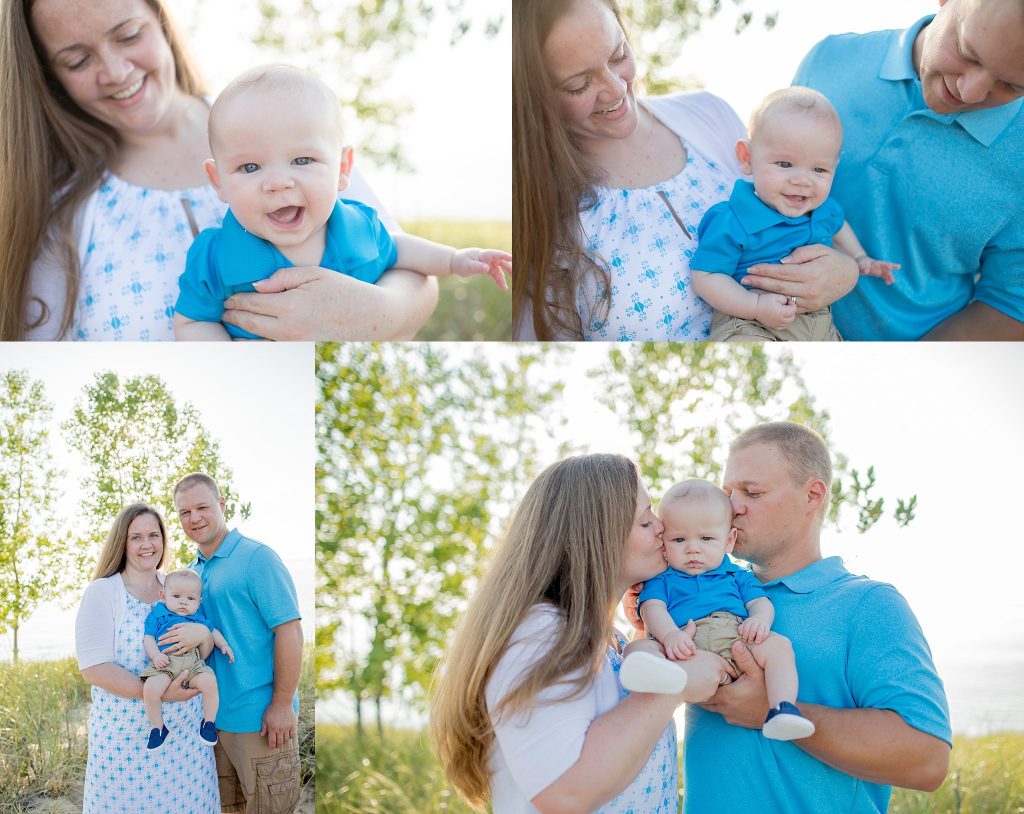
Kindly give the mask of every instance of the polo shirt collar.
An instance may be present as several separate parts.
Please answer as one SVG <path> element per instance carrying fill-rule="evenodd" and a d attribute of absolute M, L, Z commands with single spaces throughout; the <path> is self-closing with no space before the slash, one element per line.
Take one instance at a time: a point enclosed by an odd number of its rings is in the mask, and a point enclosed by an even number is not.
<path fill-rule="evenodd" d="M 238 545 L 242 536 L 237 528 L 230 530 L 211 557 L 226 557 L 230 556 Z M 197 548 L 196 558 L 196 562 L 207 562 L 209 558 L 205 558 Z"/>
<path fill-rule="evenodd" d="M 244 229 L 229 209 L 223 221 L 218 250 L 226 262 L 219 263 L 222 280 L 226 286 L 233 287 L 263 279 L 266 275 L 260 269 L 276 269 L 292 265 L 270 243 Z M 244 258 L 245 262 L 238 262 L 238 258 Z"/>
<path fill-rule="evenodd" d="M 934 15 L 928 15 L 892 39 L 878 75 L 880 79 L 892 81 L 913 81 L 917 87 L 919 101 L 923 112 L 940 121 L 948 123 L 956 122 L 978 142 L 987 147 L 995 141 L 1017 116 L 1024 104 L 1023 98 L 998 107 L 955 114 L 936 114 L 924 105 L 923 98 L 920 94 L 920 81 L 914 68 L 912 52 L 914 43 L 921 30 L 934 19 Z"/>
<path fill-rule="evenodd" d="M 806 594 L 812 593 L 847 575 L 847 572 L 840 557 L 832 556 L 814 562 L 797 572 L 762 584 L 762 588 L 782 584 L 795 593 Z"/>
<path fill-rule="evenodd" d="M 702 577 L 712 575 L 722 575 L 742 570 L 741 568 L 731 561 L 730 557 L 726 555 L 721 563 L 715 568 L 695 576 Z M 669 565 L 670 570 L 685 577 L 693 578 L 694 575 L 690 575 Z"/>
<path fill-rule="evenodd" d="M 797 224 L 813 222 L 821 207 L 806 215 L 795 217 L 787 217 L 767 205 L 756 196 L 753 183 L 739 178 L 735 183 L 729 203 L 732 212 L 748 234 L 754 234 L 780 224 Z"/>

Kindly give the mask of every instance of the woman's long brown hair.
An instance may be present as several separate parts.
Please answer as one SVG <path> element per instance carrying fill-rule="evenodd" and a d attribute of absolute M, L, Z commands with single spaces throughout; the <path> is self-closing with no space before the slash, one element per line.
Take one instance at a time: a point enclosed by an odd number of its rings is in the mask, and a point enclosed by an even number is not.
<path fill-rule="evenodd" d="M 474 598 L 459 623 L 447 657 L 439 669 L 431 711 L 431 726 L 440 761 L 451 783 L 475 808 L 483 808 L 490 794 L 489 760 L 495 737 L 494 719 L 531 708 L 538 693 L 573 674 L 579 675 L 567 697 L 583 692 L 597 673 L 611 635 L 624 547 L 634 522 L 639 483 L 636 466 L 628 459 L 618 455 L 597 454 L 568 458 L 548 468 L 531 485 L 515 513 Z M 563 621 L 547 657 L 532 667 L 494 709 L 488 709 L 485 696 L 487 685 L 514 632 L 533 606 L 546 603 L 557 610 Z"/>
<path fill-rule="evenodd" d="M 21 340 L 33 325 L 27 325 L 31 266 L 42 250 L 50 251 L 65 271 L 65 309 L 60 318 L 60 335 L 64 335 L 70 326 L 77 297 L 80 269 L 75 222 L 76 215 L 99 184 L 122 144 L 117 131 L 81 110 L 69 97 L 54 74 L 46 54 L 31 26 L 32 0 L 3 0 L 0 4 L 0 126 L 0 340 Z M 178 85 L 186 94 L 202 97 L 206 89 L 162 0 L 144 0 L 156 15 L 173 54 Z M 40 323 L 46 320 L 45 304 Z"/>

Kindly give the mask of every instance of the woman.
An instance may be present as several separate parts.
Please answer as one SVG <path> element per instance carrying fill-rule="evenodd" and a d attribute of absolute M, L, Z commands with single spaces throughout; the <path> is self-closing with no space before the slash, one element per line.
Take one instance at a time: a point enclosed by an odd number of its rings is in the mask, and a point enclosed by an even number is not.
<path fill-rule="evenodd" d="M 83 806 L 84 814 L 100 814 L 181 811 L 214 813 L 221 809 L 213 751 L 198 740 L 198 724 L 202 716 L 201 700 L 194 689 L 181 689 L 184 675 L 173 681 L 163 696 L 165 724 L 172 733 L 159 751 L 147 751 L 149 728 L 142 702 L 143 683 L 138 677 L 149 661 L 143 646 L 145 618 L 159 598 L 162 579 L 158 571 L 166 555 L 166 535 L 162 516 L 146 504 L 136 503 L 121 510 L 108 534 L 91 583 L 85 591 L 76 621 L 76 650 L 82 676 L 92 687 L 92 703 L 88 725 L 88 755 Z"/>
<path fill-rule="evenodd" d="M 712 311 L 691 289 L 689 263 L 701 217 L 710 206 L 728 197 L 740 172 L 734 153 L 736 141 L 745 137 L 744 127 L 726 103 L 704 92 L 637 101 L 635 90 L 636 65 L 615 0 L 518 0 L 513 5 L 513 215 L 517 261 L 529 273 L 513 278 L 513 306 L 518 336 L 527 339 L 706 340 Z M 797 298 L 800 310 L 813 310 L 839 298 L 857 283 L 857 265 L 844 255 L 824 247 L 799 249 L 801 267 L 770 267 L 772 276 L 785 272 L 784 284 L 758 278 L 757 285 Z"/>
<path fill-rule="evenodd" d="M 189 245 L 198 230 L 219 225 L 226 208 L 206 179 L 201 164 L 209 154 L 206 130 L 209 109 L 203 84 L 161 0 L 11 0 L 0 5 L 0 132 L 0 339 L 170 339 L 177 284 Z M 263 294 L 238 295 L 224 319 L 271 339 L 336 338 L 384 339 L 412 336 L 432 312 L 437 289 L 420 275 L 392 270 L 374 287 L 320 268 L 284 270 L 259 287 Z M 353 195 L 375 201 L 364 183 Z"/>
<path fill-rule="evenodd" d="M 703 652 L 688 662 L 689 683 L 683 695 L 632 694 L 622 691 L 617 678 L 624 640 L 612 628 L 616 605 L 629 586 L 664 571 L 660 524 L 633 463 L 622 456 L 600 454 L 569 458 L 546 469 L 526 493 L 476 595 L 460 623 L 437 687 L 431 718 L 439 755 L 450 781 L 471 804 L 482 808 L 489 799 L 496 814 L 527 812 L 677 812 L 678 780 L 673 712 L 681 701 L 705 701 L 727 675 L 723 659 Z"/>

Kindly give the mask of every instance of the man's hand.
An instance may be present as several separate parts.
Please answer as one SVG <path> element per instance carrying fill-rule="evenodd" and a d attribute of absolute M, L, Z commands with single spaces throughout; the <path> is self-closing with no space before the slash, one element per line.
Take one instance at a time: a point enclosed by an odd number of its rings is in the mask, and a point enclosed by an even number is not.
<path fill-rule="evenodd" d="M 702 705 L 706 709 L 721 714 L 728 723 L 749 728 L 760 729 L 763 725 L 769 709 L 763 671 L 757 664 L 747 647 L 739 641 L 732 645 L 733 658 L 742 673 L 734 682 L 720 687 L 714 695 Z"/>
<path fill-rule="evenodd" d="M 817 310 L 837 300 L 853 289 L 857 282 L 859 273 L 856 261 L 844 253 L 819 244 L 798 248 L 778 265 L 760 264 L 751 267 L 747 276 L 740 280 L 744 286 L 796 298 L 798 312 L 805 313 Z"/>
<path fill-rule="evenodd" d="M 738 627 L 738 632 L 743 642 L 750 644 L 761 644 L 767 639 L 770 633 L 770 625 L 763 619 L 752 617 L 747 617 Z"/>
<path fill-rule="evenodd" d="M 290 702 L 279 704 L 271 703 L 265 711 L 262 721 L 260 736 L 267 735 L 270 749 L 276 749 L 296 737 L 297 729 L 297 718 Z"/>
<path fill-rule="evenodd" d="M 670 660 L 687 660 L 697 653 L 693 640 L 696 629 L 694 622 L 691 618 L 682 629 L 678 629 L 666 635 L 662 643 L 664 647 L 666 656 Z"/>

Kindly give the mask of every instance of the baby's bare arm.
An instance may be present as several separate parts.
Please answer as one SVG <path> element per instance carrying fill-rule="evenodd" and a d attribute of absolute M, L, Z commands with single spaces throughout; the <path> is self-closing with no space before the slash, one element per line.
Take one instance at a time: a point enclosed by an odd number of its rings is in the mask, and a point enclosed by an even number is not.
<path fill-rule="evenodd" d="M 156 667 L 162 667 L 169 663 L 170 659 L 167 655 L 161 652 L 154 637 L 147 634 L 144 637 L 144 650 Z"/>
<path fill-rule="evenodd" d="M 738 627 L 738 632 L 742 640 L 749 644 L 761 644 L 768 638 L 775 615 L 774 607 L 768 597 L 758 597 L 745 604 L 749 616 Z"/>
<path fill-rule="evenodd" d="M 221 323 L 207 322 L 193 320 L 175 312 L 173 322 L 175 337 L 176 341 L 230 341 L 231 337 Z"/>
<path fill-rule="evenodd" d="M 230 664 L 234 662 L 234 656 L 231 648 L 223 635 L 217 628 L 212 631 L 213 644 L 225 655 L 228 656 Z"/>

